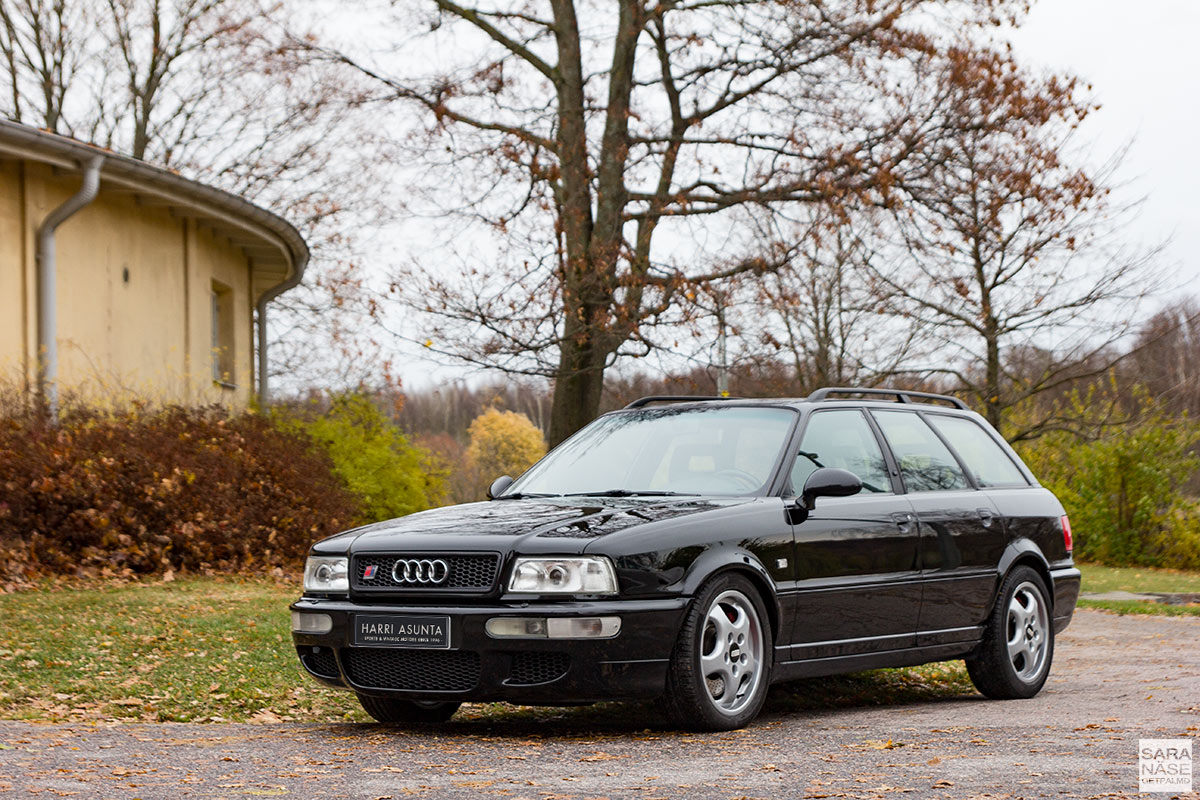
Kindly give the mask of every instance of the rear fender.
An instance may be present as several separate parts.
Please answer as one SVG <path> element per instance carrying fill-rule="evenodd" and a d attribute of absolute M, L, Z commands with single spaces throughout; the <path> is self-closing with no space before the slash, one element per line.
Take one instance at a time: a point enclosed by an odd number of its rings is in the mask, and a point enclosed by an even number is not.
<path fill-rule="evenodd" d="M 1022 538 L 1010 542 L 1002 555 L 998 565 L 997 574 L 997 587 L 1001 583 L 1006 575 L 1016 566 L 1020 564 L 1025 564 L 1035 569 L 1044 581 L 1049 597 L 1052 614 L 1055 594 L 1054 582 L 1051 576 L 1051 571 L 1047 560 L 1039 547 L 1031 540 Z M 993 608 L 995 603 L 998 598 L 993 598 Z"/>

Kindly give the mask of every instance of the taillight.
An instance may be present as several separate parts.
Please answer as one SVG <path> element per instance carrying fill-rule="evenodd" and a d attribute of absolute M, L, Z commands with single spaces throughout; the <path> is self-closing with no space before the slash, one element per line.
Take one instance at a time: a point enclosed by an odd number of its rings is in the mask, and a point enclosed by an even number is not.
<path fill-rule="evenodd" d="M 1071 527 L 1068 516 L 1065 515 L 1061 517 L 1062 530 L 1065 548 L 1067 553 L 1071 555 L 1073 548 L 1073 539 Z"/>

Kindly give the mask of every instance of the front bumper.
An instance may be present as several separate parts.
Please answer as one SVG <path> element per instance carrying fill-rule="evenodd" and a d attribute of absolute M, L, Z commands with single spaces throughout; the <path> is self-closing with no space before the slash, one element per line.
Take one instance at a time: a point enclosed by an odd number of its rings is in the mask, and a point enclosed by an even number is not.
<path fill-rule="evenodd" d="M 481 606 L 386 605 L 320 598 L 303 597 L 289 607 L 294 611 L 327 614 L 333 621 L 332 630 L 323 634 L 292 632 L 298 655 L 305 670 L 323 685 L 352 690 L 360 694 L 426 700 L 491 701 L 552 705 L 657 697 L 664 691 L 667 667 L 689 599 L 685 597 L 642 601 L 617 601 L 500 604 Z M 450 649 L 435 649 L 354 646 L 351 639 L 355 614 L 418 615 L 444 615 L 450 617 Z M 535 639 L 493 638 L 484 631 L 487 620 L 497 616 L 564 617 L 618 616 L 622 621 L 620 633 L 611 639 Z"/>

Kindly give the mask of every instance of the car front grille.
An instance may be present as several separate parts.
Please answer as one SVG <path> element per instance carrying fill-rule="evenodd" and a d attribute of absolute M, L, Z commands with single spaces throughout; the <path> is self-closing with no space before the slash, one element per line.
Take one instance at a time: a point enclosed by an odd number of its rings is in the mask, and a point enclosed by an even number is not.
<path fill-rule="evenodd" d="M 452 554 L 430 553 L 396 553 L 392 554 L 363 554 L 354 556 L 352 573 L 355 590 L 371 592 L 413 592 L 488 593 L 494 588 L 499 570 L 501 557 L 499 553 Z M 431 580 L 407 582 L 395 580 L 394 567 L 401 560 L 416 562 L 444 561 L 447 566 L 445 578 L 435 583 Z M 369 567 L 375 568 L 371 578 L 365 577 Z"/>
<path fill-rule="evenodd" d="M 311 673 L 320 677 L 335 679 L 339 678 L 339 672 L 333 650 L 327 647 L 299 646 L 297 649 L 303 666 Z"/>
<path fill-rule="evenodd" d="M 360 687 L 377 689 L 463 691 L 471 689 L 478 683 L 481 670 L 479 653 L 471 651 L 449 650 L 408 650 L 400 648 L 349 648 L 342 651 L 342 659 L 350 681 Z"/>
<path fill-rule="evenodd" d="M 512 666 L 509 677 L 506 683 L 510 685 L 530 685 L 546 683 L 557 680 L 566 674 L 570 666 L 570 656 L 564 653 L 548 652 L 518 652 L 513 655 Z"/>

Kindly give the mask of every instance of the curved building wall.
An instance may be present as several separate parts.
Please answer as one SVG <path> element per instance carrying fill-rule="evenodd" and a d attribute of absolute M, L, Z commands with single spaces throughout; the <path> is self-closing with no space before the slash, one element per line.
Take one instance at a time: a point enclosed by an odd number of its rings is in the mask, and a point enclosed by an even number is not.
<path fill-rule="evenodd" d="M 134 193 L 102 182 L 97 198 L 57 228 L 57 273 L 59 384 L 61 397 L 81 396 L 91 402 L 119 402 L 135 397 L 165 402 L 246 404 L 252 396 L 252 291 L 250 262 L 244 250 L 193 217 L 176 216 L 168 206 L 141 201 Z M 37 361 L 37 269 L 35 261 L 35 230 L 46 215 L 78 190 L 81 176 L 30 160 L 0 160 L 0 368 L 6 381 L 28 389 L 35 385 Z"/>

